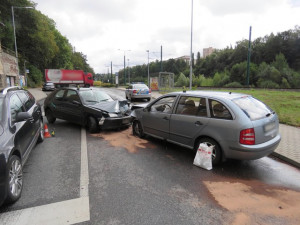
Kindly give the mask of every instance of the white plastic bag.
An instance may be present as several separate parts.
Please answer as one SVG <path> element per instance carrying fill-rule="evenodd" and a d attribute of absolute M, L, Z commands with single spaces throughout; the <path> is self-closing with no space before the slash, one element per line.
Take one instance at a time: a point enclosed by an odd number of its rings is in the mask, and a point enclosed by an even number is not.
<path fill-rule="evenodd" d="M 205 143 L 200 143 L 200 144 L 197 151 L 193 164 L 200 167 L 205 169 L 210 170 L 212 169 L 212 153 L 214 146 L 209 146 Z"/>

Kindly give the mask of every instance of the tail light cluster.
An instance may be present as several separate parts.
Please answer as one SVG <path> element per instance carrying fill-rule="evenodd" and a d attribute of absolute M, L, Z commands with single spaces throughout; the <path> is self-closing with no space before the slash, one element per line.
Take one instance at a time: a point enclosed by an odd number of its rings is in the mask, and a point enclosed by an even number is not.
<path fill-rule="evenodd" d="M 243 130 L 240 132 L 240 142 L 241 144 L 250 145 L 254 145 L 255 143 L 255 133 L 254 128 L 251 128 Z"/>
<path fill-rule="evenodd" d="M 137 92 L 138 91 L 134 89 L 133 92 L 133 94 L 136 94 Z"/>
<path fill-rule="evenodd" d="M 151 91 L 153 90 L 149 89 L 149 93 L 151 93 Z"/>

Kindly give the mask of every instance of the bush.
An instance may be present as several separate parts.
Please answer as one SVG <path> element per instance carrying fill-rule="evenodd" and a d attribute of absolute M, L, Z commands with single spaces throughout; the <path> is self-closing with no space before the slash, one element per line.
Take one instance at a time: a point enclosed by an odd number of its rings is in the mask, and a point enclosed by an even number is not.
<path fill-rule="evenodd" d="M 241 88 L 244 86 L 238 82 L 232 82 L 227 84 L 226 83 L 225 87 L 237 88 Z"/>
<path fill-rule="evenodd" d="M 272 81 L 268 80 L 259 80 L 258 83 L 258 87 L 263 88 L 279 88 L 279 85 L 276 83 Z"/>
<path fill-rule="evenodd" d="M 177 80 L 177 83 L 176 81 L 175 86 L 180 87 L 184 86 L 188 86 L 189 80 L 183 73 L 181 73 Z"/>
<path fill-rule="evenodd" d="M 102 82 L 100 81 L 94 81 L 93 84 L 93 86 L 101 86 Z"/>
<path fill-rule="evenodd" d="M 29 67 L 28 67 L 30 72 L 29 73 L 27 79 L 27 86 L 30 87 L 38 87 L 42 85 L 43 79 L 43 73 L 37 68 L 35 66 L 29 65 Z"/>

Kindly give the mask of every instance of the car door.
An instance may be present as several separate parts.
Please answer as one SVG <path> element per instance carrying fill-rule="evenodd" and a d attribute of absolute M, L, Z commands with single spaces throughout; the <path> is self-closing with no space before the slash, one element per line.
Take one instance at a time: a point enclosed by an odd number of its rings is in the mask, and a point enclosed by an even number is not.
<path fill-rule="evenodd" d="M 50 101 L 49 104 L 49 106 L 52 112 L 55 117 L 61 119 L 65 119 L 66 115 L 65 117 L 64 110 L 65 100 L 64 98 L 65 90 L 58 90 L 53 96 Z"/>
<path fill-rule="evenodd" d="M 19 112 L 25 112 L 25 109 L 18 95 L 15 93 L 10 97 L 9 104 L 10 125 L 11 129 L 12 132 L 15 133 L 15 144 L 20 150 L 22 155 L 22 159 L 24 156 L 26 159 L 27 151 L 27 150 L 32 140 L 31 135 L 34 131 L 34 125 L 32 120 L 31 119 L 24 121 L 16 122 L 16 117 Z"/>
<path fill-rule="evenodd" d="M 62 109 L 64 116 L 65 119 L 71 122 L 82 124 L 84 111 L 83 108 L 78 92 L 74 90 L 67 90 L 64 101 L 64 106 L 63 104 Z"/>
<path fill-rule="evenodd" d="M 34 127 L 35 128 L 33 128 L 35 132 L 31 134 L 34 136 L 39 129 L 40 128 L 40 124 L 39 122 L 42 114 L 41 109 L 36 103 L 35 99 L 31 93 L 27 91 L 21 91 L 17 93 L 22 102 L 24 106 L 26 111 L 32 116 L 32 123 Z M 33 140 L 33 136 L 32 138 Z"/>
<path fill-rule="evenodd" d="M 188 96 L 181 96 L 177 104 L 175 112 L 171 117 L 170 122 L 170 141 L 188 147 L 193 147 L 195 138 L 197 138 L 201 132 L 207 125 L 210 119 L 208 116 L 207 98 Z"/>
<path fill-rule="evenodd" d="M 159 99 L 155 102 L 149 107 L 144 110 L 142 120 L 144 131 L 149 134 L 161 139 L 168 139 L 169 137 L 170 119 L 173 108 L 173 105 L 175 101 L 176 97 L 176 95 L 172 96 L 167 96 Z"/>

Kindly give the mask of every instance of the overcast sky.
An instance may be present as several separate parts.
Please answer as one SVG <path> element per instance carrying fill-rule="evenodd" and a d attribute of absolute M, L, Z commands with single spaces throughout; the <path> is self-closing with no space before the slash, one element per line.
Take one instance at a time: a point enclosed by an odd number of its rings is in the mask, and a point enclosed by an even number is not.
<path fill-rule="evenodd" d="M 148 57 L 146 50 L 150 51 L 150 61 L 160 60 L 160 46 L 163 46 L 163 60 L 179 57 L 185 55 L 190 55 L 191 31 L 191 0 L 33 0 L 37 5 L 37 9 L 55 21 L 58 30 L 67 37 L 76 50 L 85 54 L 91 67 L 98 73 L 107 73 L 111 61 L 113 65 L 113 73 L 123 68 L 125 49 L 126 64 L 133 65 L 147 64 Z M 197 52 L 203 53 L 203 48 L 211 47 L 221 49 L 231 45 L 235 47 L 237 41 L 249 38 L 249 27 L 252 26 L 252 40 L 273 33 L 294 29 L 295 25 L 300 25 L 300 0 L 198 0 L 194 0 L 193 16 L 193 51 L 196 56 Z"/>

